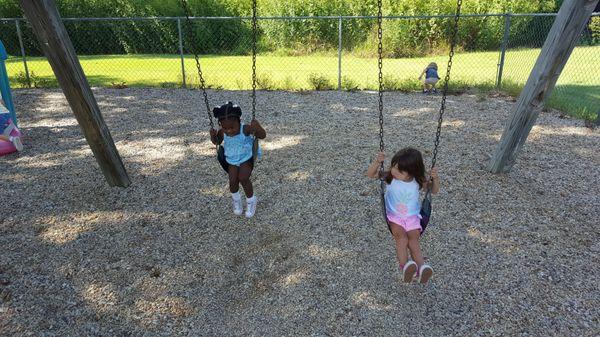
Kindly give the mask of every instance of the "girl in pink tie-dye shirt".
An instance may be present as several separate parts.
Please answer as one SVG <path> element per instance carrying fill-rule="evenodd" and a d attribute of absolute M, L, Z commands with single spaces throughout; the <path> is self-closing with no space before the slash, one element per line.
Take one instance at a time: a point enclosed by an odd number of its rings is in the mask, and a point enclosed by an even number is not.
<path fill-rule="evenodd" d="M 418 150 L 411 148 L 404 148 L 396 153 L 392 159 L 390 169 L 379 174 L 379 168 L 385 159 L 384 153 L 379 153 L 374 161 L 367 170 L 367 176 L 384 180 L 387 184 L 385 199 L 386 213 L 396 245 L 396 251 L 399 264 L 405 282 L 411 282 L 416 272 L 420 283 L 426 283 L 432 275 L 433 269 L 425 263 L 420 250 L 419 240 L 421 231 L 420 218 L 420 211 L 421 205 L 419 191 L 428 189 L 428 184 L 432 183 L 431 189 L 434 194 L 439 191 L 439 177 L 435 168 L 430 173 L 432 180 L 426 178 L 422 155 Z M 409 250 L 413 260 L 409 262 L 407 249 Z"/>

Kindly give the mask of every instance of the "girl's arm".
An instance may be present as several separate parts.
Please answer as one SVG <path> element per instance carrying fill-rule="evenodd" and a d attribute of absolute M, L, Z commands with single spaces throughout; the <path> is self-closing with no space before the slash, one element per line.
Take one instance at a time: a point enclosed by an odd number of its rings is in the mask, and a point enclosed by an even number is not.
<path fill-rule="evenodd" d="M 427 185 L 432 184 L 431 189 L 432 194 L 436 194 L 439 192 L 440 186 L 440 181 L 436 166 L 431 170 L 430 175 L 431 179 L 427 181 Z"/>
<path fill-rule="evenodd" d="M 250 124 L 251 125 L 246 125 L 245 128 L 244 132 L 247 136 L 248 135 L 252 134 L 259 139 L 265 139 L 266 137 L 266 132 L 264 129 L 257 120 L 253 119 Z"/>
<path fill-rule="evenodd" d="M 425 73 L 427 69 L 426 67 L 421 73 L 418 79 L 418 80 L 422 80 L 421 79 Z"/>
<path fill-rule="evenodd" d="M 211 142 L 216 145 L 220 145 L 222 143 L 223 139 L 223 133 L 222 129 L 218 130 L 212 129 L 210 131 Z"/>
<path fill-rule="evenodd" d="M 379 152 L 381 153 L 378 153 L 375 159 L 369 167 L 366 172 L 366 176 L 370 178 L 377 179 L 380 177 L 379 174 L 379 170 L 381 163 L 383 163 L 385 159 L 385 155 L 383 152 Z"/>

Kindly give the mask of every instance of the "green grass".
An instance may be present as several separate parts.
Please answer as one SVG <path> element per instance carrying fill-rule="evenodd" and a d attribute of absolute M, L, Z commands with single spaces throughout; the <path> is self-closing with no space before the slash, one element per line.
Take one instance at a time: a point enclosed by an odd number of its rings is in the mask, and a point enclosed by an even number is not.
<path fill-rule="evenodd" d="M 82 66 L 92 86 L 110 86 L 123 82 L 129 86 L 179 87 L 182 82 L 180 59 L 178 55 L 104 55 L 100 56 L 79 56 Z M 314 89 L 318 85 L 337 88 L 338 60 L 336 55 L 282 56 L 271 54 L 257 56 L 257 75 L 260 89 L 282 89 L 287 90 Z M 600 64 L 600 46 L 576 47 L 566 67 L 548 104 L 580 118 L 593 119 L 597 115 L 600 98 L 600 76 L 592 74 L 593 64 Z M 477 52 L 473 53 L 460 53 L 455 56 L 452 69 L 452 89 L 458 91 L 470 88 L 478 88 L 482 91 L 494 90 L 499 56 L 497 52 Z M 251 85 L 251 58 L 247 56 L 227 56 L 203 55 L 201 61 L 207 85 L 213 88 L 236 90 L 249 89 Z M 417 77 L 424 66 L 433 61 L 439 64 L 441 78 L 445 72 L 447 57 L 443 56 L 403 59 L 385 59 L 383 64 L 386 89 L 409 91 L 418 90 L 420 86 Z M 525 83 L 539 53 L 539 49 L 509 50 L 506 55 L 503 77 L 503 89 L 516 96 Z M 344 54 L 342 58 L 343 89 L 377 89 L 377 61 L 373 59 Z M 42 87 L 57 86 L 51 68 L 43 58 L 28 58 L 28 64 L 34 83 Z M 13 87 L 25 87 L 24 68 L 20 58 L 12 57 L 6 63 Z M 187 55 L 185 62 L 187 82 L 197 86 L 198 78 L 193 57 Z"/>

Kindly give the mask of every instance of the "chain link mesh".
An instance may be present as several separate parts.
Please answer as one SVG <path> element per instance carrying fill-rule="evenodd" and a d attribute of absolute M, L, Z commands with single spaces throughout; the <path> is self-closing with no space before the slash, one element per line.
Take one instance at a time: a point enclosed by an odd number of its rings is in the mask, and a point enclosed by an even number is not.
<path fill-rule="evenodd" d="M 194 34 L 188 33 L 182 18 L 153 18 L 124 18 L 120 19 L 65 19 L 65 25 L 91 86 L 147 86 L 170 87 L 195 86 L 200 85 L 192 50 L 198 51 L 207 89 L 252 90 L 252 18 L 191 18 Z M 377 16 L 370 17 L 286 18 L 263 18 L 257 21 L 256 88 L 260 90 L 337 89 L 339 78 L 343 90 L 365 89 L 378 90 L 377 37 Z M 512 15 L 462 16 L 455 55 L 450 90 L 464 90 L 474 87 L 492 89 L 498 85 L 512 94 L 518 94 L 528 77 L 554 20 L 555 15 Z M 432 17 L 413 18 L 383 18 L 383 87 L 387 90 L 420 90 L 419 74 L 431 61 L 443 65 L 447 59 L 452 28 L 452 17 Z M 548 102 L 550 106 L 591 119 L 595 118 L 600 101 L 600 67 L 593 66 L 600 62 L 600 14 L 596 13 L 589 22 L 563 71 Z M 10 56 L 7 65 L 12 87 L 57 87 L 57 82 L 27 22 L 21 19 L 0 19 L 0 35 Z M 341 67 L 338 68 L 338 42 L 341 20 Z M 182 66 L 179 44 L 183 45 L 184 62 Z M 22 41 L 27 68 L 21 50 Z M 18 20 L 21 38 L 16 30 Z M 440 77 L 446 76 L 440 68 Z M 508 34 L 503 35 L 508 24 Z"/>

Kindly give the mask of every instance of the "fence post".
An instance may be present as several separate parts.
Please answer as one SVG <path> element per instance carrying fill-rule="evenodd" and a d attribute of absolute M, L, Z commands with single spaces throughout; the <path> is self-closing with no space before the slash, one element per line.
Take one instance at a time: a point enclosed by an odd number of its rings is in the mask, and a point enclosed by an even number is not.
<path fill-rule="evenodd" d="M 343 17 L 340 15 L 338 23 L 338 90 L 341 90 L 342 86 L 342 23 Z"/>
<path fill-rule="evenodd" d="M 29 73 L 28 68 L 26 57 L 22 35 L 19 22 L 19 19 L 15 19 L 15 21 L 16 29 L 20 45 L 21 53 L 23 61 L 25 72 L 26 79 L 28 88 L 31 88 L 31 82 Z"/>
<path fill-rule="evenodd" d="M 183 38 L 181 26 L 181 19 L 177 18 L 178 33 L 179 39 L 179 49 L 181 62 L 182 78 L 182 87 L 186 89 L 186 77 L 185 66 L 183 48 Z"/>
<path fill-rule="evenodd" d="M 510 33 L 511 13 L 505 13 L 505 23 L 503 39 L 501 48 L 501 52 L 500 61 L 498 65 L 498 71 L 497 82 L 496 86 L 499 88 L 501 85 L 506 52 L 508 45 L 508 41 Z"/>

